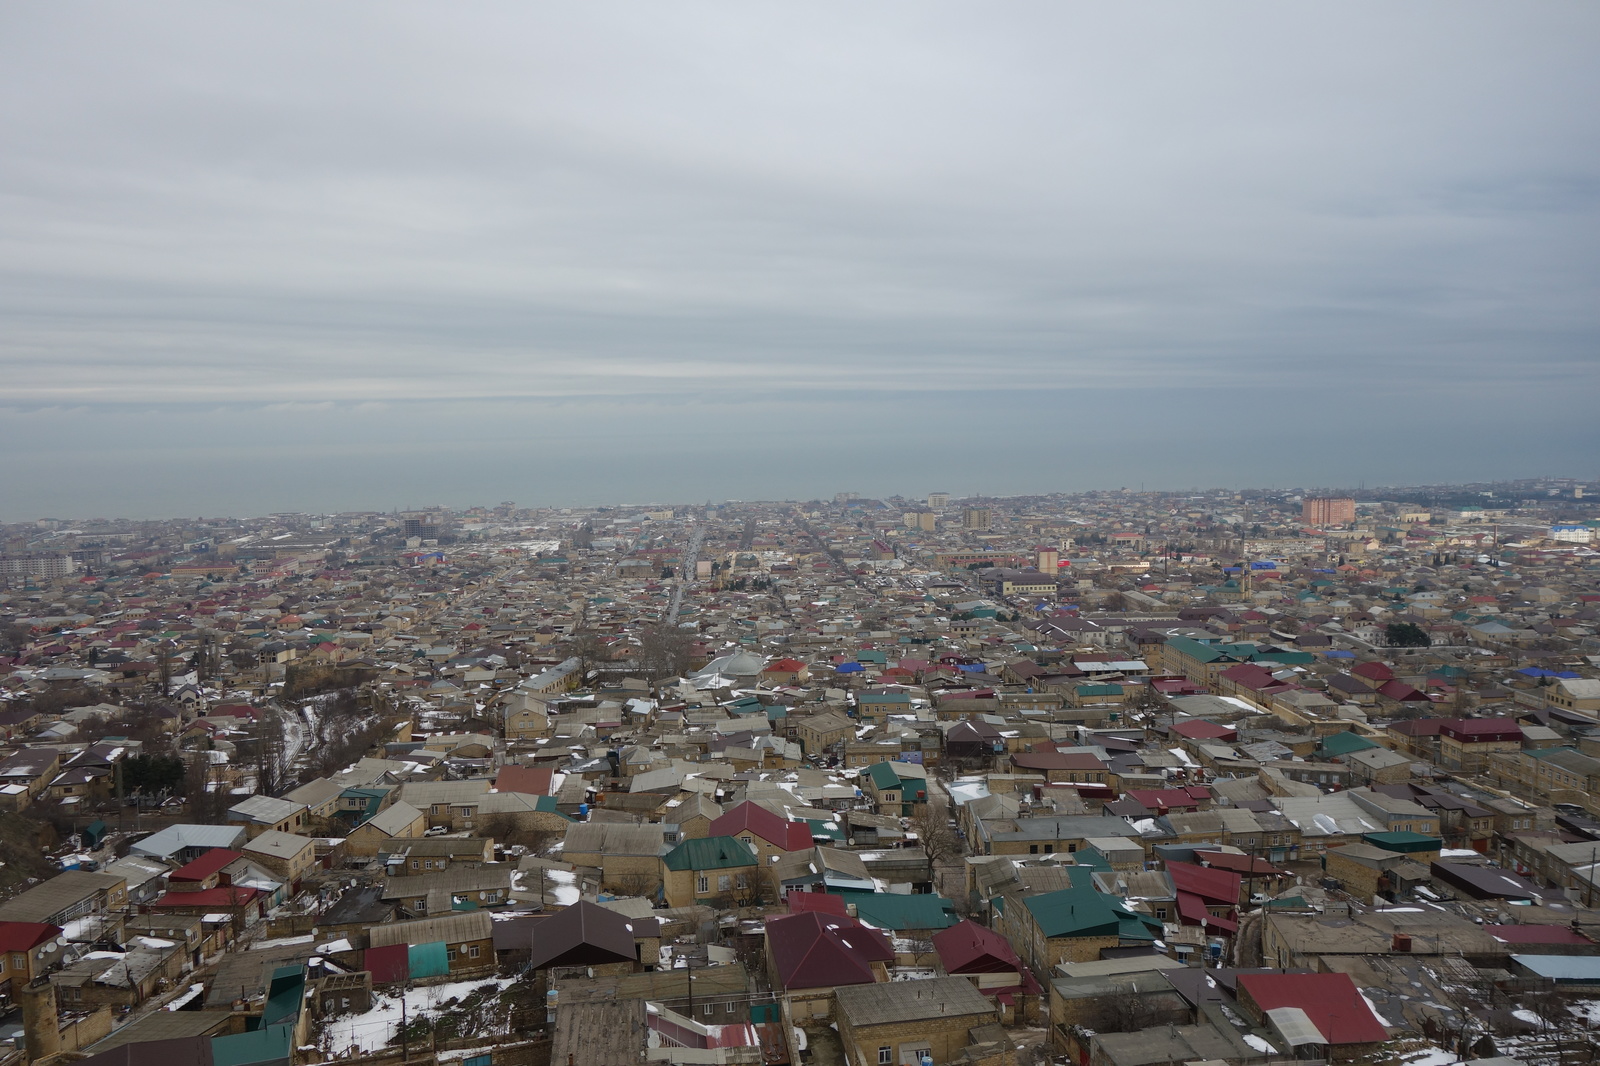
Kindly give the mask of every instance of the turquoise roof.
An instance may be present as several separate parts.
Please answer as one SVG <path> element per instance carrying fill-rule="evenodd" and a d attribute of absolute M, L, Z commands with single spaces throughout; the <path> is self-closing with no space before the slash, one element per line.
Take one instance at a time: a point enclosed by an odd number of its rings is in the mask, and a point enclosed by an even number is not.
<path fill-rule="evenodd" d="M 753 866 L 758 864 L 757 856 L 750 847 L 737 838 L 729 836 L 715 836 L 685 840 L 664 856 L 662 860 L 669 870 L 706 870 Z"/>
<path fill-rule="evenodd" d="M 866 924 L 899 932 L 908 930 L 943 929 L 957 924 L 960 920 L 951 901 L 939 895 L 923 894 L 872 893 L 856 891 L 835 892 L 857 908 L 857 917 Z"/>

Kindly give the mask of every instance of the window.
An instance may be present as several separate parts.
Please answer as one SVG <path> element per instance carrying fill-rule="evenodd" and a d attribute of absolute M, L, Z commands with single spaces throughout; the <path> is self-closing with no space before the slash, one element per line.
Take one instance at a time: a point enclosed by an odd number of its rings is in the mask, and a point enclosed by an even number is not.
<path fill-rule="evenodd" d="M 419 915 L 426 914 L 427 910 L 426 898 L 420 898 L 414 901 L 413 912 Z"/>
<path fill-rule="evenodd" d="M 1029 846 L 1029 854 L 1038 854 L 1039 849 L 1038 845 L 1034 844 Z"/>
<path fill-rule="evenodd" d="M 480 947 L 477 945 L 471 945 L 467 948 L 468 958 L 475 959 L 479 958 L 480 952 Z"/>
<path fill-rule="evenodd" d="M 697 879 L 697 887 L 696 891 L 703 894 L 709 891 L 709 881 L 707 875 L 700 875 Z"/>
<path fill-rule="evenodd" d="M 486 903 L 493 904 L 499 902 L 499 892 L 496 890 L 485 893 L 484 900 Z"/>
<path fill-rule="evenodd" d="M 457 958 L 457 953 L 456 949 L 452 947 L 453 948 L 447 948 L 447 962 L 454 963 Z"/>
<path fill-rule="evenodd" d="M 26 953 L 14 953 L 12 956 L 12 968 L 20 971 L 26 967 Z"/>
<path fill-rule="evenodd" d="M 889 1046 L 880 1046 L 878 1050 L 878 1056 L 877 1061 L 880 1066 L 892 1066 L 892 1048 Z"/>
<path fill-rule="evenodd" d="M 718 875 L 718 892 L 729 892 L 732 883 L 730 875 Z"/>
<path fill-rule="evenodd" d="M 411 869 L 416 870 L 420 868 L 419 865 L 420 860 L 413 859 L 410 864 Z"/>

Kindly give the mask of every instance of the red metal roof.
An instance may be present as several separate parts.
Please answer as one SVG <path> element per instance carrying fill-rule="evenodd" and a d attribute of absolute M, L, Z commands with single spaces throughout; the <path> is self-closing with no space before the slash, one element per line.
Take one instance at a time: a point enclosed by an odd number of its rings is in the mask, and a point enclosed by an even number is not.
<path fill-rule="evenodd" d="M 1593 946 L 1593 941 L 1568 927 L 1561 925 L 1485 925 L 1483 929 L 1500 942 L 1514 944 Z"/>
<path fill-rule="evenodd" d="M 1341 973 L 1305 974 L 1240 974 L 1238 984 L 1263 1011 L 1286 1007 L 1296 1007 L 1303 1011 L 1329 1044 L 1382 1042 L 1388 1039 L 1387 1031 L 1362 997 L 1350 975 Z"/>
<path fill-rule="evenodd" d="M 1198 719 L 1178 722 L 1172 726 L 1172 732 L 1189 739 L 1234 739 L 1237 733 L 1234 729 L 1204 720 Z"/>
<path fill-rule="evenodd" d="M 508 765 L 502 767 L 496 775 L 494 787 L 497 792 L 518 793 L 537 796 L 552 795 L 553 771 L 549 768 Z"/>
<path fill-rule="evenodd" d="M 791 914 L 815 912 L 843 916 L 848 916 L 845 898 L 833 893 L 792 890 L 786 895 L 785 900 Z"/>
<path fill-rule="evenodd" d="M 882 932 L 863 926 L 854 919 L 811 912 L 769 919 L 766 926 L 768 949 L 784 989 L 817 988 L 853 984 L 874 983 L 876 977 L 871 967 L 872 962 L 892 963 L 894 957 L 891 945 Z"/>
<path fill-rule="evenodd" d="M 162 909 L 188 907 L 222 910 L 252 902 L 261 892 L 255 888 L 236 886 L 225 886 L 206 890 L 182 892 L 168 892 L 150 904 L 152 909 Z"/>
<path fill-rule="evenodd" d="M 223 848 L 214 848 L 174 871 L 169 875 L 169 882 L 201 882 L 214 875 L 234 861 L 243 857 L 241 852 Z"/>
<path fill-rule="evenodd" d="M 745 801 L 711 822 L 708 827 L 708 836 L 736 836 L 747 830 L 754 835 L 786 851 L 796 851 L 811 847 L 813 842 L 809 826 L 803 822 L 789 821 L 753 802 Z"/>
<path fill-rule="evenodd" d="M 932 936 L 933 945 L 947 974 L 991 973 L 1023 970 L 1023 966 L 1007 939 L 998 932 L 967 919 Z"/>
<path fill-rule="evenodd" d="M 1192 864 L 1172 862 L 1167 864 L 1166 871 L 1178 892 L 1191 892 L 1215 904 L 1237 905 L 1241 880 L 1240 874 L 1229 870 L 1204 867 Z"/>
<path fill-rule="evenodd" d="M 51 924 L 15 921 L 0 921 L 0 952 L 7 952 L 11 951 L 24 952 L 61 934 L 62 928 Z"/>

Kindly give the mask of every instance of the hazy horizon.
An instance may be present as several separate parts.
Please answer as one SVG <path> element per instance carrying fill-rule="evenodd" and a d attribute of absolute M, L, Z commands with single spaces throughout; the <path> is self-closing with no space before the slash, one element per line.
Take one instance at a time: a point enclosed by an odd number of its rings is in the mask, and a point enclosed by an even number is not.
<path fill-rule="evenodd" d="M 357 4 L 258 6 L 169 2 L 143 8 L 15 7 L 0 15 L 0 198 L 0 370 L 0 520 L 390 509 L 425 504 L 581 505 L 637 499 L 826 498 L 843 489 L 1005 494 L 1128 487 L 1423 484 L 1598 473 L 1600 174 L 1596 151 L 1600 11 L 1587 4 L 1156 5 L 1109 9 L 926 3 L 802 8 Z"/>

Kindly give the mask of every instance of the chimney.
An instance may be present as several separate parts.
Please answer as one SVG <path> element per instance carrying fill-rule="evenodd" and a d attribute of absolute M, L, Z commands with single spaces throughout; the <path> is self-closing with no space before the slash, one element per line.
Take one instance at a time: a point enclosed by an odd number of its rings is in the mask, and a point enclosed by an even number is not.
<path fill-rule="evenodd" d="M 1392 951 L 1398 953 L 1409 953 L 1412 949 L 1412 938 L 1410 935 L 1397 932 L 1393 934 Z"/>

